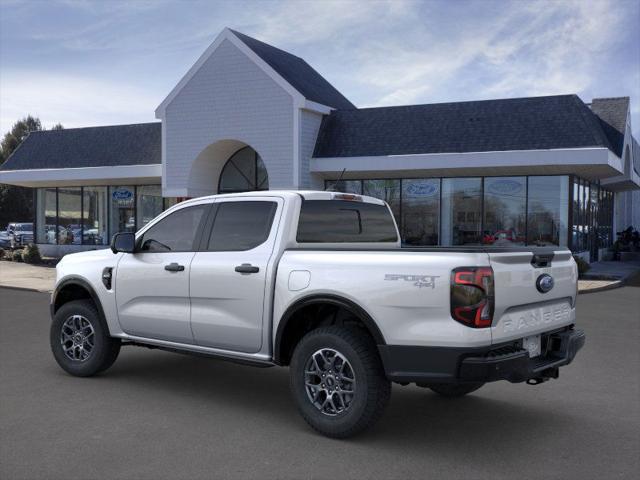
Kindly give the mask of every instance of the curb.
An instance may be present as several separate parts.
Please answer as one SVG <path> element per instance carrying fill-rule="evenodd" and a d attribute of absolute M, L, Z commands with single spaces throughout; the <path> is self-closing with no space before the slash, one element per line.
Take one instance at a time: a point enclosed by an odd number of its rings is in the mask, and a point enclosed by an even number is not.
<path fill-rule="evenodd" d="M 11 286 L 7 285 L 0 285 L 0 288 L 12 290 L 16 290 L 33 292 L 38 293 L 48 293 L 48 294 L 52 293 L 52 290 L 48 290 L 38 289 L 30 287 Z"/>
<path fill-rule="evenodd" d="M 595 293 L 610 290 L 616 289 L 624 286 L 625 282 L 624 280 L 619 280 L 611 283 L 611 284 L 593 288 L 589 289 L 579 290 L 578 293 L 579 295 L 584 294 Z"/>

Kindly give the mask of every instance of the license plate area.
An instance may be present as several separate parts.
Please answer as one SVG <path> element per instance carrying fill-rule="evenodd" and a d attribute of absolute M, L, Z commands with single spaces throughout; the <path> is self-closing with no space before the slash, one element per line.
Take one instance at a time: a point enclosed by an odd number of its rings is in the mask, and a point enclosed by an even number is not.
<path fill-rule="evenodd" d="M 540 356 L 542 352 L 542 346 L 541 335 L 534 335 L 532 336 L 524 337 L 522 341 L 522 348 L 528 351 L 530 359 L 532 358 Z"/>

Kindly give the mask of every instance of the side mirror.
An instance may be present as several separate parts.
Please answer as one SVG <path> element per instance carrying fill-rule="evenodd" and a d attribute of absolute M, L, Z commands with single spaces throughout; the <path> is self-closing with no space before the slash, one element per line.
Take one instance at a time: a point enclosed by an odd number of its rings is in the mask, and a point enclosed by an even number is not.
<path fill-rule="evenodd" d="M 113 235 L 110 247 L 114 254 L 119 252 L 128 253 L 134 253 L 135 249 L 135 233 L 131 232 L 121 232 Z"/>

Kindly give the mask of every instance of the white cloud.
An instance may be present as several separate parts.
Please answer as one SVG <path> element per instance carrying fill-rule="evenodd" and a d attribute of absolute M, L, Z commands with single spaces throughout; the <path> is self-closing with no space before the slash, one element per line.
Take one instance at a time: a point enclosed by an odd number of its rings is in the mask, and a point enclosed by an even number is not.
<path fill-rule="evenodd" d="M 46 121 L 80 125 L 151 120 L 155 106 L 225 25 L 234 28 L 303 57 L 358 106 L 374 106 L 569 93 L 580 93 L 586 101 L 592 96 L 639 95 L 640 66 L 637 58 L 621 71 L 610 70 L 622 62 L 615 54 L 638 38 L 629 12 L 638 13 L 637 3 L 610 0 L 518 1 L 419 2 L 410 0 L 349 1 L 207 2 L 192 0 L 188 4 L 159 1 L 127 2 L 70 2 L 72 9 L 83 14 L 67 25 L 26 28 L 10 38 L 18 46 L 21 34 L 28 40 L 38 39 L 40 47 L 63 61 L 62 75 L 36 66 L 39 72 L 22 71 L 4 63 L 0 75 L 0 129 L 29 112 L 40 112 Z M 640 98 L 632 98 L 632 111 L 637 115 Z M 35 14 L 24 5 L 26 18 Z M 102 66 L 114 62 L 109 71 Z M 84 59 L 94 64 L 85 66 Z"/>
<path fill-rule="evenodd" d="M 343 35 L 348 35 L 351 29 L 364 26 L 370 30 L 372 37 L 376 34 L 378 23 L 392 21 L 396 18 L 402 18 L 415 7 L 416 3 L 409 0 L 377 0 L 365 1 L 341 0 L 309 1 L 287 0 L 276 4 L 268 4 L 273 8 L 250 9 L 240 22 L 253 25 L 251 33 L 264 40 L 276 44 L 306 44 L 334 40 Z"/>
<path fill-rule="evenodd" d="M 56 75 L 49 72 L 30 71 L 17 73 L 3 73 L 0 77 L 0 132 L 8 131 L 15 121 L 29 113 L 40 118 L 46 128 L 60 122 L 67 128 L 76 127 L 154 121 L 153 111 L 159 102 L 158 96 L 141 89 L 80 76 Z"/>

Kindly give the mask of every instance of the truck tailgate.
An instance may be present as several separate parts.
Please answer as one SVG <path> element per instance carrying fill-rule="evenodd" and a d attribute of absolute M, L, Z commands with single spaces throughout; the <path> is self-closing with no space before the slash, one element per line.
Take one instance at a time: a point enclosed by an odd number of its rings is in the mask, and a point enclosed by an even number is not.
<path fill-rule="evenodd" d="M 495 292 L 495 306 L 493 323 L 491 328 L 493 345 L 538 334 L 572 324 L 575 320 L 575 297 L 577 293 L 577 268 L 570 251 L 564 250 L 537 252 L 535 249 L 509 252 L 489 252 L 489 259 L 494 272 Z M 551 289 L 544 291 L 552 284 L 546 276 L 550 276 L 553 280 Z"/>

